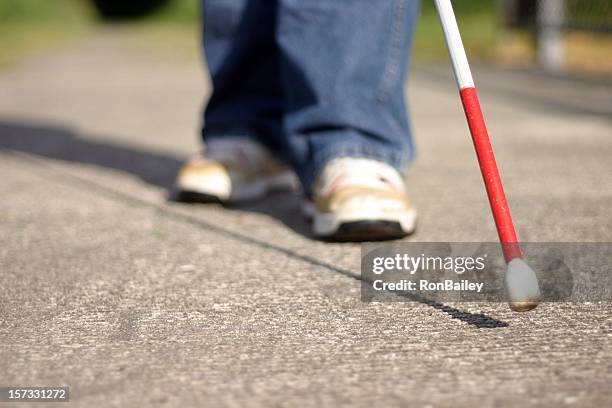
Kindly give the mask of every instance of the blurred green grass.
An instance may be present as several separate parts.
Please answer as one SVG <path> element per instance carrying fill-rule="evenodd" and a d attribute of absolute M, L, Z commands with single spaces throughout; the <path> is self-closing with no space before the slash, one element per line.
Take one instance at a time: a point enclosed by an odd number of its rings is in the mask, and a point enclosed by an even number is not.
<path fill-rule="evenodd" d="M 471 0 L 467 1 L 457 1 L 453 3 L 464 44 L 471 60 L 486 60 L 494 57 L 496 49 L 497 40 L 503 28 L 501 18 L 499 14 L 497 2 L 493 0 Z M 414 61 L 419 62 L 427 62 L 438 61 L 446 57 L 447 51 L 437 14 L 432 1 L 423 0 L 420 18 L 416 28 L 414 44 Z"/>
<path fill-rule="evenodd" d="M 91 19 L 91 12 L 81 0 L 0 0 L 0 67 L 16 61 L 30 52 L 55 46 L 77 38 L 85 33 Z"/>
<path fill-rule="evenodd" d="M 175 23 L 188 23 L 195 25 L 199 24 L 200 10 L 200 0 L 171 0 L 157 12 L 148 17 L 148 20 L 152 22 Z"/>
<path fill-rule="evenodd" d="M 96 15 L 88 0 L 0 0 L 0 66 L 8 64 L 33 51 L 50 47 L 84 36 L 91 28 L 103 23 Z M 134 21 L 111 24 L 134 27 L 138 42 L 154 44 L 166 48 L 193 50 L 193 42 L 197 40 L 197 29 L 199 22 L 199 0 L 172 0 L 158 11 L 149 16 Z M 497 35 L 501 28 L 495 0 L 472 0 L 454 2 L 465 44 L 471 58 L 485 60 L 494 56 Z M 438 61 L 447 57 L 446 49 L 433 3 L 429 0 L 423 0 L 421 17 L 416 29 L 415 46 L 415 61 L 420 62 Z"/>
<path fill-rule="evenodd" d="M 467 1 L 455 1 L 454 5 L 465 45 L 472 59 L 483 60 L 492 58 L 495 53 L 497 38 L 502 29 L 502 25 L 498 11 L 498 4 L 496 0 L 471 0 Z M 429 0 L 423 0 L 420 17 L 416 29 L 414 47 L 414 57 L 417 62 L 433 62 L 446 58 L 447 51 L 433 1 Z M 192 28 L 199 24 L 199 0 L 172 0 L 157 13 L 143 20 L 144 22 L 155 23 L 165 26 L 167 34 L 169 28 L 175 23 L 183 24 L 183 33 L 186 26 Z M 158 31 L 153 26 L 152 32 Z M 176 26 L 175 30 L 182 30 Z"/>

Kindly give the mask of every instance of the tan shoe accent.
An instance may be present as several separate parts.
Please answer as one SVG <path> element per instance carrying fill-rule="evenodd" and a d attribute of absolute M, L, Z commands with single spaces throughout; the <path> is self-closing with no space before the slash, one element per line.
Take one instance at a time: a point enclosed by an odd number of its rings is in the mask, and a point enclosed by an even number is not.
<path fill-rule="evenodd" d="M 386 190 L 369 187 L 350 186 L 337 188 L 328 195 L 314 198 L 314 203 L 318 211 L 325 212 L 352 211 L 359 210 L 369 203 L 378 206 L 380 210 L 400 211 L 403 210 L 412 210 L 413 208 L 408 198 L 404 193 L 393 190 Z"/>
<path fill-rule="evenodd" d="M 410 202 L 406 194 L 404 181 L 397 171 L 387 164 L 367 159 L 338 158 L 329 163 L 320 174 L 313 188 L 310 208 L 306 207 L 313 217 L 313 231 L 317 236 L 337 240 L 368 241 L 400 238 L 413 232 L 416 225 L 416 211 Z"/>
<path fill-rule="evenodd" d="M 206 153 L 197 155 L 190 159 L 179 172 L 176 183 L 176 188 L 179 200 L 190 201 L 218 201 L 222 202 L 247 201 L 261 199 L 270 192 L 280 190 L 284 191 L 297 189 L 299 184 L 294 173 L 275 159 L 266 148 L 256 143 L 245 139 L 228 139 L 212 143 Z"/>
<path fill-rule="evenodd" d="M 181 169 L 177 178 L 177 189 L 181 192 L 190 192 L 210 196 L 211 200 L 216 199 L 220 201 L 226 201 L 230 198 L 232 187 L 232 180 L 230 172 L 226 166 L 219 162 L 211 160 L 204 160 L 198 159 L 188 161 Z"/>

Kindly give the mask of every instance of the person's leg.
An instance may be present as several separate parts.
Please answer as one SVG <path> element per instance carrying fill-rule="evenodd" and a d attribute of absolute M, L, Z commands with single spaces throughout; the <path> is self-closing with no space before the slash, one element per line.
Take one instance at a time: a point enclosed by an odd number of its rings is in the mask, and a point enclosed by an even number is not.
<path fill-rule="evenodd" d="M 307 207 L 313 219 L 313 231 L 315 235 L 329 239 L 362 241 L 398 238 L 415 231 L 416 212 L 407 198 L 405 185 L 402 175 L 413 151 L 404 95 L 404 82 L 413 30 L 419 7 L 419 0 L 279 0 L 277 40 L 279 45 L 286 103 L 285 107 L 284 126 L 294 165 L 299 174 L 309 199 Z"/>
<path fill-rule="evenodd" d="M 205 55 L 213 86 L 213 93 L 206 107 L 204 115 L 203 138 L 207 140 L 232 136 L 250 137 L 279 153 L 285 148 L 281 131 L 283 111 L 283 96 L 280 79 L 278 52 L 275 41 L 277 4 L 275 0 L 203 0 L 204 25 L 203 30 Z"/>
<path fill-rule="evenodd" d="M 179 172 L 176 183 L 177 196 L 178 200 L 203 202 L 216 201 L 225 202 L 260 199 L 272 190 L 295 189 L 297 183 L 294 173 L 278 161 L 284 159 L 284 140 L 282 136 L 283 96 L 280 79 L 277 48 L 275 44 L 276 4 L 274 0 L 203 0 L 204 24 L 204 48 L 213 87 L 213 92 L 205 110 L 202 134 L 205 147 L 204 151 L 190 159 Z"/>
<path fill-rule="evenodd" d="M 331 159 L 342 157 L 368 158 L 388 163 L 402 173 L 412 155 L 412 143 L 404 96 L 404 82 L 413 32 L 419 8 L 419 0 L 279 0 L 277 39 L 282 59 L 281 68 L 286 99 L 284 125 L 294 164 L 307 191 L 317 175 Z"/>

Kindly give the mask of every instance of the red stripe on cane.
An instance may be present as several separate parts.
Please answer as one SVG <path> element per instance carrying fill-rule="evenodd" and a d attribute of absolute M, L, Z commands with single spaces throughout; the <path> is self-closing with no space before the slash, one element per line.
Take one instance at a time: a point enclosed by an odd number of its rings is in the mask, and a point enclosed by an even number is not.
<path fill-rule="evenodd" d="M 476 89 L 472 87 L 461 89 L 460 94 L 479 163 L 490 204 L 505 258 L 508 263 L 513 259 L 522 257 L 522 255 L 501 180 L 481 108 Z"/>

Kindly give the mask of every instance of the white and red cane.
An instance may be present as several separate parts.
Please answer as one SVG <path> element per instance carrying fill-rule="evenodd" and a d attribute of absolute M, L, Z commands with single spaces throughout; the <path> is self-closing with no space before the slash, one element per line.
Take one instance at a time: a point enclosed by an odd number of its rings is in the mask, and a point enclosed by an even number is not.
<path fill-rule="evenodd" d="M 505 277 L 505 282 L 511 309 L 515 311 L 527 311 L 536 307 L 540 299 L 540 290 L 535 272 L 525 263 L 517 237 L 503 187 L 471 72 L 453 9 L 451 0 L 434 0 L 441 23 L 451 59 L 456 80 L 483 178 L 503 252 L 507 265 L 507 271 Z"/>

